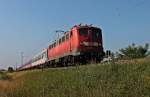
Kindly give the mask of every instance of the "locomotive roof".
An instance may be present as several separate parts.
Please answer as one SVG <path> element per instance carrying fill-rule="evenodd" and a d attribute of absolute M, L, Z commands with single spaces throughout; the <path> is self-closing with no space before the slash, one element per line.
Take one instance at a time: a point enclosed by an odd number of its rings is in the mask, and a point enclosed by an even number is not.
<path fill-rule="evenodd" d="M 82 24 L 73 26 L 72 30 L 73 29 L 76 28 L 74 29 L 86 28 L 96 28 L 101 30 L 101 28 L 90 25 L 80 25 Z"/>

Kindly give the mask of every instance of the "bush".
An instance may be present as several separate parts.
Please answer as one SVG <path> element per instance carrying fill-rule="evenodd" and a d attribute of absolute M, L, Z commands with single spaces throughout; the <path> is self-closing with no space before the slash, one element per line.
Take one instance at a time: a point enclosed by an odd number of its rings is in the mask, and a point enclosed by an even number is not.
<path fill-rule="evenodd" d="M 2 72 L 0 72 L 0 80 L 6 80 L 10 79 L 8 75 L 6 73 Z"/>
<path fill-rule="evenodd" d="M 142 45 L 136 46 L 133 42 L 133 44 L 128 46 L 128 47 L 120 49 L 118 53 L 117 54 L 118 57 L 121 58 L 129 58 L 127 59 L 131 58 L 129 59 L 133 58 L 131 59 L 136 58 L 143 58 L 149 55 L 148 48 L 149 48 L 149 44 L 147 43 L 146 42 L 145 46 L 140 46 Z"/>

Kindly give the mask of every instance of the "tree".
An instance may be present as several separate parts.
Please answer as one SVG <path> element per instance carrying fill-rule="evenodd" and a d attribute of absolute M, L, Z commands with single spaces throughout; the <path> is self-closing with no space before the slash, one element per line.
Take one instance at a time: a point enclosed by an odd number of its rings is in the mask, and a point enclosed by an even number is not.
<path fill-rule="evenodd" d="M 120 49 L 118 53 L 118 57 L 121 58 L 143 58 L 149 55 L 148 48 L 149 48 L 149 44 L 147 43 L 146 42 L 145 46 L 140 46 L 142 45 L 136 46 L 133 42 L 133 44 L 128 46 L 128 47 Z"/>

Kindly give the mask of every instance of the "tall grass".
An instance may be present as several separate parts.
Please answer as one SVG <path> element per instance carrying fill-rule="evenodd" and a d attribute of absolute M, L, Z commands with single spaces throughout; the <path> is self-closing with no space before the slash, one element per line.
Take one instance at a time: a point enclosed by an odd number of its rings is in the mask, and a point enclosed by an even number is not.
<path fill-rule="evenodd" d="M 0 80 L 6 80 L 10 79 L 10 78 L 6 73 L 2 72 L 0 72 Z"/>
<path fill-rule="evenodd" d="M 43 71 L 41 70 L 35 70 L 26 72 L 24 75 L 18 77 L 11 83 L 14 85 L 10 85 L 5 92 L 5 97 L 150 97 L 150 62 L 133 62 L 127 64 L 123 63 L 103 64 L 99 64 L 83 66 L 66 68 L 52 69 L 47 69 Z"/>

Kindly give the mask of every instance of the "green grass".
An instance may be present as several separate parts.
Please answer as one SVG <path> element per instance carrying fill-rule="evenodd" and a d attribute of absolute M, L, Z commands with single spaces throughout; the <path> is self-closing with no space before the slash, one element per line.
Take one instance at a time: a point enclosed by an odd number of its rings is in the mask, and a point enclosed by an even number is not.
<path fill-rule="evenodd" d="M 132 63 L 126 64 L 122 63 L 116 64 L 100 64 L 90 65 L 84 66 L 54 69 L 38 70 L 29 71 L 25 72 L 26 73 L 21 76 L 17 77 L 18 78 L 13 80 L 15 80 L 13 84 L 18 83 L 14 86 L 10 88 L 11 84 L 5 93 L 5 97 L 150 97 L 150 62 L 146 62 L 138 63 L 138 62 L 133 64 Z"/>
<path fill-rule="evenodd" d="M 8 80 L 9 78 L 9 77 L 6 73 L 2 72 L 0 72 L 0 80 Z"/>

